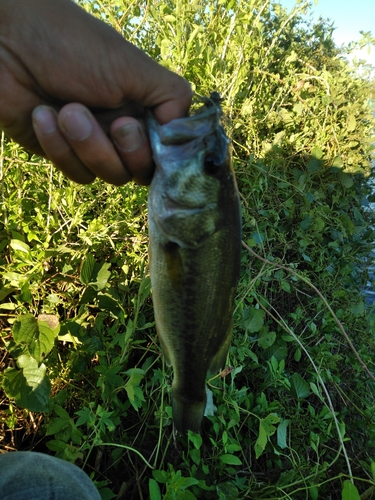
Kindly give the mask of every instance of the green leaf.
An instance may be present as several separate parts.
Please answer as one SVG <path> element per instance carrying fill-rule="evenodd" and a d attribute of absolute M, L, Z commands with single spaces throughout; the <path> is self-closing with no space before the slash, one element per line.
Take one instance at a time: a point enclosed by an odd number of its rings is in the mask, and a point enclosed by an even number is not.
<path fill-rule="evenodd" d="M 145 300 L 149 296 L 151 287 L 151 280 L 149 276 L 143 278 L 139 288 L 138 297 L 138 307 L 139 307 L 144 304 Z"/>
<path fill-rule="evenodd" d="M 90 408 L 86 407 L 82 408 L 84 409 L 75 412 L 79 417 L 75 423 L 76 427 L 89 423 L 95 418 Z M 89 424 L 88 427 L 90 426 Z"/>
<path fill-rule="evenodd" d="M 371 475 L 374 482 L 375 480 L 375 462 L 373 461 L 371 461 L 370 470 L 371 468 Z"/>
<path fill-rule="evenodd" d="M 155 480 L 151 478 L 149 481 L 149 496 L 150 500 L 161 500 L 162 497 L 161 494 L 160 488 L 158 484 Z"/>
<path fill-rule="evenodd" d="M 342 500 L 360 500 L 360 496 L 358 491 L 356 487 L 351 481 L 347 480 L 345 480 L 343 484 L 344 484 L 342 492 Z"/>
<path fill-rule="evenodd" d="M 261 422 L 265 429 L 267 434 L 267 436 L 269 436 L 273 435 L 276 430 L 276 428 L 273 424 L 280 422 L 280 417 L 279 417 L 275 414 L 269 414 L 266 418 L 261 421 L 263 422 Z"/>
<path fill-rule="evenodd" d="M 265 331 L 266 332 L 261 332 L 259 336 L 257 341 L 259 346 L 265 349 L 273 345 L 276 339 L 276 334 L 275 332 L 271 332 Z"/>
<path fill-rule="evenodd" d="M 273 425 L 279 422 L 281 418 L 274 414 L 270 414 L 264 419 L 260 419 L 259 426 L 259 435 L 254 447 L 256 455 L 258 459 L 263 452 L 265 448 L 267 443 L 268 437 L 273 435 L 277 428 Z"/>
<path fill-rule="evenodd" d="M 190 477 L 181 477 L 175 482 L 174 487 L 175 485 L 176 489 L 182 489 L 184 490 L 190 487 L 191 486 L 198 484 L 199 482 L 196 478 Z"/>
<path fill-rule="evenodd" d="M 239 496 L 238 488 L 233 483 L 228 481 L 229 482 L 220 483 L 217 485 L 216 490 L 218 494 L 219 495 L 218 500 L 238 500 Z"/>
<path fill-rule="evenodd" d="M 24 274 L 23 274 L 10 271 L 9 272 L 5 272 L 2 274 L 2 278 L 8 281 L 12 287 L 21 288 L 23 284 L 27 281 L 27 279 Z"/>
<path fill-rule="evenodd" d="M 262 425 L 262 421 L 260 421 L 259 426 L 259 434 L 254 447 L 255 452 L 257 460 L 260 457 L 264 450 L 266 446 L 267 442 L 267 435 L 265 430 L 263 426 Z"/>
<path fill-rule="evenodd" d="M 353 177 L 349 174 L 344 172 L 340 172 L 338 176 L 341 184 L 342 184 L 343 187 L 347 188 L 351 188 L 353 185 Z"/>
<path fill-rule="evenodd" d="M 347 131 L 351 132 L 355 130 L 357 125 L 356 119 L 354 115 L 353 114 L 349 114 L 347 118 Z"/>
<path fill-rule="evenodd" d="M 323 162 L 315 157 L 312 157 L 309 161 L 307 167 L 309 173 L 312 173 L 318 171 L 322 166 Z"/>
<path fill-rule="evenodd" d="M 291 290 L 289 282 L 288 282 L 284 280 L 283 279 L 280 283 L 281 288 L 285 291 L 289 293 L 291 292 Z"/>
<path fill-rule="evenodd" d="M 98 305 L 99 308 L 104 311 L 109 311 L 115 315 L 116 317 L 120 315 L 120 314 L 123 310 L 121 303 L 117 300 L 113 298 L 110 294 L 101 292 L 100 291 L 97 295 Z"/>
<path fill-rule="evenodd" d="M 257 309 L 254 306 L 244 310 L 244 326 L 250 333 L 254 333 L 260 331 L 263 326 L 265 314 L 263 310 Z"/>
<path fill-rule="evenodd" d="M 322 400 L 322 396 L 316 384 L 312 382 L 310 382 L 310 387 L 313 393 L 317 396 Z"/>
<path fill-rule="evenodd" d="M 333 159 L 332 164 L 333 167 L 339 167 L 341 169 L 344 165 L 343 159 L 342 158 L 340 154 Z"/>
<path fill-rule="evenodd" d="M 98 272 L 95 283 L 96 287 L 97 290 L 101 290 L 104 289 L 109 279 L 111 274 L 109 270 L 112 264 L 104 262 L 106 263 L 103 263 L 99 271 Z"/>
<path fill-rule="evenodd" d="M 67 445 L 65 441 L 59 440 L 51 440 L 47 442 L 46 445 L 51 451 L 60 452 L 60 451 L 64 451 Z"/>
<path fill-rule="evenodd" d="M 256 245 L 263 244 L 265 237 L 263 233 L 257 232 L 255 232 L 251 234 L 251 238 L 249 241 L 249 246 L 254 246 Z M 255 242 L 255 245 L 254 244 Z"/>
<path fill-rule="evenodd" d="M 308 397 L 310 393 L 310 387 L 308 383 L 297 373 L 294 373 L 292 377 L 291 378 L 292 388 L 295 396 L 302 399 Z"/>
<path fill-rule="evenodd" d="M 190 457 L 196 465 L 199 465 L 201 462 L 201 454 L 199 449 L 195 449 L 195 448 L 190 450 L 189 455 Z"/>
<path fill-rule="evenodd" d="M 50 410 L 50 396 L 51 386 L 49 380 L 46 376 L 46 369 L 45 365 L 38 366 L 37 361 L 31 357 L 26 355 L 22 355 L 16 360 L 20 370 L 13 368 L 6 369 L 4 373 L 3 384 L 4 389 L 8 397 L 15 399 L 16 404 L 31 411 L 42 412 Z"/>
<path fill-rule="evenodd" d="M 14 340 L 17 344 L 27 346 L 32 357 L 39 362 L 50 352 L 59 333 L 60 327 L 58 317 L 53 315 L 40 314 L 37 320 L 31 315 L 19 316 L 15 322 L 12 331 Z"/>
<path fill-rule="evenodd" d="M 163 470 L 154 470 L 153 469 L 152 474 L 154 478 L 158 483 L 165 484 L 168 482 L 169 477 L 167 472 Z"/>
<path fill-rule="evenodd" d="M 188 433 L 188 440 L 191 441 L 196 449 L 200 449 L 203 440 L 202 439 L 201 435 L 197 433 L 195 433 L 189 430 Z"/>
<path fill-rule="evenodd" d="M 231 454 L 223 454 L 225 455 L 221 455 L 219 458 L 224 464 L 233 465 L 238 465 L 236 466 L 242 465 L 242 461 L 236 456 Z"/>
<path fill-rule="evenodd" d="M 278 446 L 282 449 L 284 449 L 288 447 L 287 442 L 287 428 L 291 420 L 287 419 L 283 419 L 280 423 L 277 428 L 277 440 Z"/>
<path fill-rule="evenodd" d="M 197 498 L 193 493 L 188 490 L 184 490 L 182 491 L 178 491 L 176 496 L 173 496 L 173 499 L 178 500 L 197 500 Z M 170 498 L 172 497 L 167 497 Z M 165 498 L 167 498 L 166 496 Z"/>
<path fill-rule="evenodd" d="M 32 314 L 27 314 L 18 317 L 15 322 L 12 331 L 14 340 L 17 344 L 30 345 L 34 340 L 37 336 L 39 332 L 36 318 Z"/>
<path fill-rule="evenodd" d="M 34 340 L 34 348 L 30 350 L 31 354 L 39 361 L 52 350 L 55 340 L 58 335 L 60 330 L 60 326 L 58 317 L 54 315 L 44 314 L 40 314 L 38 317 L 37 322 L 39 333 L 38 338 Z"/>
<path fill-rule="evenodd" d="M 175 16 L 171 15 L 166 15 L 165 17 L 164 15 L 164 20 L 169 23 L 174 23 L 176 20 Z"/>
<path fill-rule="evenodd" d="M 345 214 L 341 214 L 340 216 L 340 220 L 348 233 L 351 237 L 353 235 L 355 230 L 355 226 L 352 220 Z"/>
<path fill-rule="evenodd" d="M 90 283 L 94 268 L 95 264 L 95 260 L 94 257 L 90 254 L 88 254 L 81 267 L 80 275 L 80 279 L 81 283 L 87 286 Z"/>
<path fill-rule="evenodd" d="M 61 418 L 57 418 L 50 421 L 47 428 L 46 432 L 46 436 L 52 435 L 56 434 L 68 426 L 70 421 L 66 419 Z"/>
<path fill-rule="evenodd" d="M 301 348 L 297 347 L 296 352 L 295 350 L 294 357 L 293 355 L 295 361 L 298 362 L 300 361 L 302 354 Z"/>
<path fill-rule="evenodd" d="M 359 300 L 358 302 L 350 306 L 349 311 L 355 316 L 361 316 L 364 314 L 365 310 L 365 305 L 363 300 Z"/>
<path fill-rule="evenodd" d="M 316 146 L 311 151 L 311 156 L 317 159 L 321 159 L 323 156 L 323 152 L 320 148 Z"/>
<path fill-rule="evenodd" d="M 25 253 L 29 253 L 30 252 L 30 248 L 29 245 L 28 245 L 22 241 L 17 239 L 13 239 L 10 241 L 10 245 L 12 249 L 16 251 L 20 251 Z"/>
<path fill-rule="evenodd" d="M 5 298 L 16 290 L 17 290 L 16 288 L 12 287 L 5 287 L 1 289 L 0 290 L 0 303 Z"/>
<path fill-rule="evenodd" d="M 14 303 L 10 302 L 8 303 L 0 304 L 0 309 L 9 310 L 15 311 L 18 307 L 18 305 Z"/>
<path fill-rule="evenodd" d="M 242 447 L 240 445 L 233 443 L 226 445 L 226 451 L 229 451 L 227 452 L 231 453 L 238 451 L 241 451 L 242 449 Z"/>
<path fill-rule="evenodd" d="M 143 392 L 139 384 L 143 376 L 143 370 L 137 369 L 132 370 L 127 370 L 126 375 L 131 373 L 130 377 L 128 381 L 125 385 L 125 389 L 127 393 L 130 402 L 136 411 L 142 406 L 142 404 L 145 400 Z"/>
<path fill-rule="evenodd" d="M 59 405 L 54 405 L 54 412 L 57 414 L 57 418 L 53 418 L 49 423 L 46 431 L 46 435 L 51 435 L 56 434 L 62 430 L 73 425 L 73 421 L 70 417 L 68 413 Z"/>
<path fill-rule="evenodd" d="M 318 487 L 314 486 L 310 487 L 308 491 L 309 491 L 309 495 L 311 499 L 312 500 L 318 500 L 319 496 L 319 492 Z"/>
<path fill-rule="evenodd" d="M 117 496 L 117 495 L 113 493 L 111 489 L 107 487 L 103 487 L 105 488 L 98 488 L 98 490 L 100 494 L 101 500 L 112 500 L 118 497 Z"/>

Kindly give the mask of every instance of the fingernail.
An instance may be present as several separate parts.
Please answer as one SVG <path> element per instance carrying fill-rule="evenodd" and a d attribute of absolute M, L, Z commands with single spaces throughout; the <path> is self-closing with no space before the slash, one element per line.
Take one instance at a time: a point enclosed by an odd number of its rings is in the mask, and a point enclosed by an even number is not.
<path fill-rule="evenodd" d="M 93 126 L 91 121 L 84 111 L 73 110 L 75 111 L 66 111 L 61 118 L 61 125 L 63 129 L 67 136 L 73 140 L 78 141 L 82 141 L 88 138 L 93 130 Z"/>
<path fill-rule="evenodd" d="M 57 115 L 53 108 L 46 106 L 42 105 L 37 107 L 33 110 L 32 117 L 34 127 L 38 130 L 41 134 L 46 135 L 50 134 L 56 131 L 57 127 L 56 125 L 57 121 Z"/>
<path fill-rule="evenodd" d="M 140 127 L 137 123 L 130 123 L 121 127 L 113 132 L 113 138 L 117 146 L 121 151 L 126 152 L 131 152 L 135 151 L 140 148 L 144 140 L 142 131 Z"/>

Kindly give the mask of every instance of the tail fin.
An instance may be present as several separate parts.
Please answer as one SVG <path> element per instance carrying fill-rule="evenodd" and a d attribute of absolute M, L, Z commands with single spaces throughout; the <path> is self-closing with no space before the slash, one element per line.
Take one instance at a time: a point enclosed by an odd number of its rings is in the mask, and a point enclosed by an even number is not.
<path fill-rule="evenodd" d="M 200 432 L 206 404 L 206 395 L 204 392 L 203 398 L 192 400 L 181 395 L 172 389 L 172 399 L 173 421 L 175 430 L 179 433 L 184 434 L 189 430 L 198 433 Z"/>

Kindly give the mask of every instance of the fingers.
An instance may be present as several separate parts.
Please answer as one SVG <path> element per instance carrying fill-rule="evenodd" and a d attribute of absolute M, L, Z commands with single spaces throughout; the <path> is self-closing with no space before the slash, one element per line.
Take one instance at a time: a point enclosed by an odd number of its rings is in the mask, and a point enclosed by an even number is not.
<path fill-rule="evenodd" d="M 90 170 L 86 168 L 74 153 L 58 128 L 57 120 L 58 116 L 54 109 L 46 106 L 39 106 L 33 110 L 32 119 L 33 127 L 38 140 L 46 156 L 70 179 L 82 184 L 87 184 L 91 182 L 95 179 L 95 175 Z"/>
<path fill-rule="evenodd" d="M 187 115 L 191 104 L 193 93 L 190 85 L 188 81 L 173 73 L 165 76 L 165 84 L 164 89 L 170 87 L 170 92 L 165 94 L 170 98 L 162 100 L 162 102 L 155 109 L 155 116 L 161 125 L 162 124 L 168 123 L 170 120 L 183 117 Z"/>
<path fill-rule="evenodd" d="M 106 83 L 106 87 L 113 88 L 118 92 L 113 91 L 109 94 L 118 102 L 125 96 L 130 100 L 140 104 L 145 108 L 152 108 L 159 123 L 164 124 L 176 118 L 184 117 L 188 113 L 193 95 L 191 87 L 188 81 L 151 59 L 148 55 L 131 43 L 122 38 L 121 43 L 112 44 L 111 64 L 117 64 L 101 76 L 101 81 Z"/>
<path fill-rule="evenodd" d="M 152 177 L 154 168 L 151 147 L 147 136 L 144 129 L 141 125 L 139 121 L 131 117 L 121 117 L 114 121 L 110 127 L 110 134 L 114 141 L 118 153 L 120 157 L 133 177 L 133 180 L 139 184 L 144 185 L 150 184 Z"/>
<path fill-rule="evenodd" d="M 141 125 L 136 119 L 129 117 L 119 118 L 112 123 L 110 128 L 113 139 L 112 142 L 87 108 L 77 103 L 72 103 L 63 107 L 58 114 L 52 108 L 45 106 L 38 106 L 33 113 L 33 126 L 39 142 L 48 158 L 71 179 L 79 183 L 86 184 L 92 182 L 96 176 L 115 185 L 124 184 L 133 178 L 137 182 L 141 184 L 148 184 L 152 176 L 153 165 L 151 152 L 147 137 Z"/>

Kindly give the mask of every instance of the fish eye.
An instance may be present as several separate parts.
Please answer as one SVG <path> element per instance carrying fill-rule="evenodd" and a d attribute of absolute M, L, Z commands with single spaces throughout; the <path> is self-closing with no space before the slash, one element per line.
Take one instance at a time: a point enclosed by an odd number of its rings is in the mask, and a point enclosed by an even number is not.
<path fill-rule="evenodd" d="M 216 161 L 212 156 L 207 156 L 204 161 L 204 169 L 205 173 L 209 175 L 213 175 L 217 174 L 220 168 L 221 164 Z"/>

